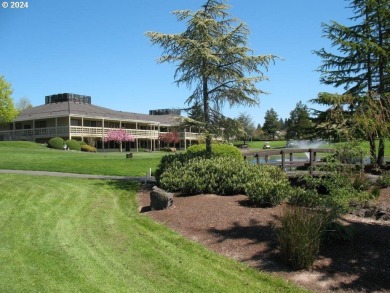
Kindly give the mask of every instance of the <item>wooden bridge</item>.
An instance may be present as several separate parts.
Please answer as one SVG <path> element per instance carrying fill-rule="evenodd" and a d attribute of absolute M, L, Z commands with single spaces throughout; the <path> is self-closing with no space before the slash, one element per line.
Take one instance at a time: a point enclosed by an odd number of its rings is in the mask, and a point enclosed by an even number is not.
<path fill-rule="evenodd" d="M 250 151 L 250 150 L 242 152 L 246 161 L 249 157 L 253 157 L 256 161 L 257 164 L 266 164 L 275 165 L 280 167 L 284 170 L 291 170 L 291 168 L 302 167 L 304 166 L 308 168 L 311 175 L 314 175 L 314 170 L 316 166 L 324 165 L 326 163 L 319 160 L 319 154 L 332 153 L 336 150 L 329 148 L 309 148 L 305 149 L 285 148 L 286 149 L 263 150 Z M 280 160 L 278 157 L 276 160 L 270 160 L 270 156 L 280 156 Z M 300 160 L 294 160 L 294 154 L 305 154 L 304 156 L 300 155 L 299 157 L 295 156 L 295 158 Z"/>

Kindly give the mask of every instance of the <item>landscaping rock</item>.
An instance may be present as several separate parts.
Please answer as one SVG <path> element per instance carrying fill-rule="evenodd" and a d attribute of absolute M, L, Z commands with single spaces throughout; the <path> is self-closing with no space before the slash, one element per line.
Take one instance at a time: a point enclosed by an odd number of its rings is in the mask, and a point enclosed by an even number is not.
<path fill-rule="evenodd" d="M 380 204 L 369 204 L 371 205 L 367 205 L 364 207 L 357 206 L 353 212 L 351 213 L 359 217 L 368 218 L 372 218 L 378 220 L 389 221 L 390 219 L 390 208 L 384 206 Z"/>
<path fill-rule="evenodd" d="M 151 210 L 161 210 L 166 209 L 172 205 L 173 201 L 173 194 L 165 191 L 166 190 L 161 189 L 156 186 L 154 186 L 152 191 L 150 193 L 150 206 Z"/>

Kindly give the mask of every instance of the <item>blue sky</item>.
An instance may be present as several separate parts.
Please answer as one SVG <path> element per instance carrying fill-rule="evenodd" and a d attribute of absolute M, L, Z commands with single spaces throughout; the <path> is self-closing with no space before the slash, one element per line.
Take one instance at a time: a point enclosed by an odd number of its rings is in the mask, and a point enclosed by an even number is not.
<path fill-rule="evenodd" d="M 44 104 L 45 95 L 68 92 L 92 96 L 92 104 L 123 111 L 146 113 L 151 109 L 187 107 L 184 102 L 192 91 L 184 86 L 176 87 L 173 77 L 175 68 L 173 64 L 157 64 L 156 60 L 162 52 L 158 46 L 151 46 L 144 33 L 148 31 L 167 33 L 179 33 L 185 29 L 185 24 L 178 22 L 170 12 L 182 9 L 198 10 L 205 0 L 100 0 L 29 0 L 27 9 L 0 8 L 0 74 L 12 84 L 14 101 L 26 96 L 34 106 Z M 225 115 L 235 118 L 241 113 L 248 113 L 255 123 L 263 123 L 264 113 L 273 107 L 281 118 L 288 118 L 290 112 L 300 100 L 305 103 L 322 91 L 339 92 L 343 90 L 319 84 L 319 73 L 314 71 L 322 61 L 311 52 L 323 47 L 330 48 L 330 41 L 322 37 L 321 23 L 335 20 L 345 24 L 352 14 L 347 2 L 342 0 L 230 0 L 230 14 L 240 19 L 248 25 L 251 32 L 248 45 L 257 55 L 274 54 L 284 59 L 271 66 L 266 74 L 271 80 L 257 84 L 259 88 L 271 94 L 260 95 L 260 107 L 236 107 L 223 109 Z"/>

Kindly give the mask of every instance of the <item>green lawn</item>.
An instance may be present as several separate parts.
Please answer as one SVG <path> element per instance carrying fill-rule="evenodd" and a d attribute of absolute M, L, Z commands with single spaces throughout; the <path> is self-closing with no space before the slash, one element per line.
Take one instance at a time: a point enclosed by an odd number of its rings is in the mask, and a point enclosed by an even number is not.
<path fill-rule="evenodd" d="M 0 174 L 1 189 L 0 196 L 0 264 L 1 268 L 0 279 L 1 292 L 301 292 L 303 291 L 279 279 L 274 278 L 237 262 L 215 254 L 199 245 L 189 241 L 161 225 L 138 213 L 135 195 L 138 185 L 130 182 L 44 177 L 21 175 Z"/>
<path fill-rule="evenodd" d="M 143 152 L 133 153 L 133 158 L 126 159 L 125 153 L 116 152 L 96 153 L 90 153 L 74 151 L 66 151 L 51 149 L 36 143 L 28 142 L 0 142 L 0 153 L 1 157 L 0 164 L 0 169 L 38 170 L 64 172 L 84 174 L 110 175 L 125 176 L 144 176 L 150 169 L 154 170 L 158 164 L 162 156 L 168 154 L 164 152 Z"/>
<path fill-rule="evenodd" d="M 273 149 L 284 148 L 286 145 L 286 141 L 267 141 L 271 147 L 271 149 Z M 265 141 L 254 141 L 252 142 L 247 142 L 248 146 L 251 148 L 258 149 L 262 149 L 264 144 L 265 144 Z M 390 140 L 386 140 L 385 145 L 385 155 L 389 160 L 390 154 Z M 365 141 L 364 141 L 360 143 L 360 144 L 366 152 L 368 156 L 369 154 L 369 143 Z M 323 147 L 331 147 L 334 145 L 332 144 L 328 143 Z M 378 148 L 378 141 L 376 141 L 377 146 Z"/>

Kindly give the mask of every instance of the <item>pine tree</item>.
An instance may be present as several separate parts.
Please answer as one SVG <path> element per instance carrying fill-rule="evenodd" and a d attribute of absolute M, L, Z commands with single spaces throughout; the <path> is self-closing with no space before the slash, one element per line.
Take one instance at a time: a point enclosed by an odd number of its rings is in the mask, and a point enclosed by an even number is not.
<path fill-rule="evenodd" d="M 308 109 L 306 105 L 299 101 L 294 109 L 290 113 L 290 117 L 287 122 L 287 133 L 286 135 L 287 139 L 300 139 L 307 138 L 307 134 L 311 127 L 311 121 Z"/>
<path fill-rule="evenodd" d="M 277 131 L 278 131 L 280 127 L 278 118 L 278 114 L 276 112 L 272 107 L 271 109 L 266 111 L 264 121 L 263 129 L 267 134 L 271 135 L 273 140 L 275 140 L 275 135 Z"/>
<path fill-rule="evenodd" d="M 188 10 L 174 11 L 178 21 L 186 21 L 187 28 L 183 33 L 175 34 L 165 34 L 151 31 L 146 34 L 153 44 L 158 44 L 163 50 L 163 54 L 157 62 L 162 63 L 166 62 L 177 64 L 174 77 L 177 85 L 186 84 L 190 89 L 194 85 L 194 90 L 191 96 L 185 101 L 189 104 L 199 102 L 203 107 L 206 136 L 206 151 L 211 155 L 211 136 L 214 119 L 221 117 L 218 112 L 225 103 L 230 106 L 238 104 L 250 106 L 258 105 L 258 95 L 264 93 L 255 86 L 257 82 L 267 79 L 258 67 L 268 68 L 270 62 L 274 62 L 276 55 L 254 55 L 252 50 L 247 47 L 249 31 L 248 27 L 236 18 L 231 18 L 227 11 L 229 7 L 224 0 L 207 0 L 200 10 L 193 12 Z M 246 78 L 245 73 L 251 76 Z"/>
<path fill-rule="evenodd" d="M 333 46 L 339 51 L 338 55 L 323 49 L 314 52 L 323 59 L 323 63 L 318 69 L 322 75 L 321 80 L 324 84 L 335 85 L 336 87 L 344 86 L 345 94 L 350 94 L 356 97 L 356 101 L 361 101 L 362 97 L 373 101 L 378 100 L 380 104 L 384 105 L 388 103 L 390 86 L 390 67 L 389 63 L 390 57 L 390 0 L 350 0 L 350 7 L 355 15 L 350 19 L 355 23 L 350 26 L 345 26 L 333 21 L 329 24 L 323 24 L 323 31 L 325 36 L 331 40 Z M 372 157 L 377 159 L 378 164 L 384 164 L 384 145 L 385 129 L 388 123 L 381 126 L 381 128 L 367 134 L 367 138 L 370 144 L 370 152 Z M 374 133 L 378 134 L 380 141 L 378 155 L 376 156 L 375 138 Z M 365 105 L 375 104 L 369 101 Z"/>

